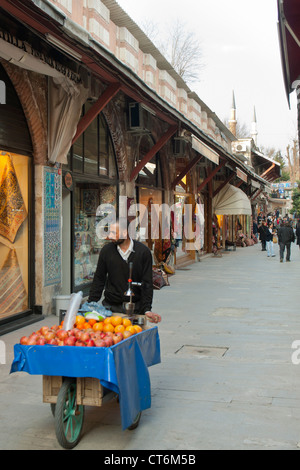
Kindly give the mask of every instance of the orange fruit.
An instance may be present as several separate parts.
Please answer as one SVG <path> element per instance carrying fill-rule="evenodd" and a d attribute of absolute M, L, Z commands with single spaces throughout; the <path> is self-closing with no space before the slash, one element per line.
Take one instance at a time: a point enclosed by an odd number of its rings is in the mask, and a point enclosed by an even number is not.
<path fill-rule="evenodd" d="M 134 325 L 133 328 L 134 328 L 136 333 L 139 333 L 143 331 L 141 327 L 138 325 Z"/>
<path fill-rule="evenodd" d="M 84 316 L 80 315 L 77 315 L 76 318 L 75 322 L 76 324 L 85 323 L 85 321 L 86 321 Z"/>
<path fill-rule="evenodd" d="M 132 334 L 130 331 L 126 330 L 125 330 L 123 334 L 123 338 L 125 339 L 133 335 Z"/>
<path fill-rule="evenodd" d="M 119 316 L 114 316 L 112 317 L 111 318 L 111 324 L 115 327 L 119 325 L 122 325 L 123 321 L 123 318 Z"/>
<path fill-rule="evenodd" d="M 84 323 L 78 323 L 80 324 L 76 324 L 76 328 L 80 330 L 83 330 L 84 328 Z"/>
<path fill-rule="evenodd" d="M 91 328 L 91 326 L 88 322 L 84 322 L 86 323 L 83 323 L 83 329 L 87 329 Z"/>
<path fill-rule="evenodd" d="M 106 317 L 104 320 L 104 324 L 111 324 L 112 317 Z"/>
<path fill-rule="evenodd" d="M 128 326 L 127 326 L 125 330 L 125 331 L 129 331 L 131 334 L 136 334 L 136 331 L 134 326 L 132 325 Z"/>
<path fill-rule="evenodd" d="M 125 331 L 125 327 L 122 325 L 118 325 L 116 326 L 115 327 L 115 333 L 123 333 Z"/>
<path fill-rule="evenodd" d="M 114 326 L 112 324 L 108 323 L 106 324 L 104 324 L 103 328 L 103 332 L 109 332 L 114 333 Z"/>
<path fill-rule="evenodd" d="M 132 325 L 131 320 L 130 320 L 126 318 L 124 318 L 123 321 L 123 326 L 125 326 L 125 328 Z"/>
<path fill-rule="evenodd" d="M 93 326 L 97 321 L 96 319 L 91 319 L 87 321 L 89 322 L 87 323 L 89 323 L 92 328 Z"/>
<path fill-rule="evenodd" d="M 96 322 L 93 326 L 93 330 L 96 331 L 103 331 L 103 329 L 104 323 L 102 322 Z"/>

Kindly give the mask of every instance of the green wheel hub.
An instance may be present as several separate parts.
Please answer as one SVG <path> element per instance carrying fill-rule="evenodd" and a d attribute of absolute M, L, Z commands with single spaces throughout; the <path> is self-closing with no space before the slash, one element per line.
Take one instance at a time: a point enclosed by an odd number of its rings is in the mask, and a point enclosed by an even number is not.
<path fill-rule="evenodd" d="M 63 383 L 58 396 L 55 411 L 55 427 L 57 439 L 61 446 L 67 449 L 75 447 L 79 441 L 81 434 L 83 425 L 84 413 L 84 406 L 80 405 L 77 405 L 76 394 L 76 380 L 72 379 L 66 379 Z"/>

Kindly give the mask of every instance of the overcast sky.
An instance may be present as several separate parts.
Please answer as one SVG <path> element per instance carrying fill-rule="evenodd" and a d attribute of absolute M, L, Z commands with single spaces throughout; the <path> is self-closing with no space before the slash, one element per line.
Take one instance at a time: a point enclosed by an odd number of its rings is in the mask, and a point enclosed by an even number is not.
<path fill-rule="evenodd" d="M 135 0 L 117 0 L 120 5 L 139 26 L 148 19 L 157 24 L 161 32 L 177 19 L 184 21 L 187 27 L 198 36 L 202 46 L 203 59 L 205 66 L 201 74 L 200 82 L 188 85 L 222 120 L 229 117 L 232 99 L 232 91 L 234 90 L 236 99 L 237 115 L 239 121 L 248 125 L 250 130 L 254 106 L 256 110 L 258 125 L 258 146 L 279 148 L 285 154 L 286 145 L 297 135 L 296 93 L 291 96 L 291 111 L 289 108 L 284 86 L 277 29 L 278 16 L 276 0 Z"/>

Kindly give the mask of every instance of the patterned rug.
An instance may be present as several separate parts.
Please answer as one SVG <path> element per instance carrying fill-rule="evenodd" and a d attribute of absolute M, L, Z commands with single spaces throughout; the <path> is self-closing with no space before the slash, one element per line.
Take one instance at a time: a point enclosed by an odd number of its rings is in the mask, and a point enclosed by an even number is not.
<path fill-rule="evenodd" d="M 8 239 L 12 243 L 14 243 L 17 233 L 22 224 L 27 217 L 27 214 L 18 181 L 10 154 L 6 153 L 1 156 L 1 164 L 5 165 L 0 185 L 0 235 Z"/>
<path fill-rule="evenodd" d="M 15 250 L 11 249 L 8 254 L 6 259 L 0 271 L 0 318 L 2 318 L 25 310 L 28 306 L 27 293 L 23 281 Z"/>

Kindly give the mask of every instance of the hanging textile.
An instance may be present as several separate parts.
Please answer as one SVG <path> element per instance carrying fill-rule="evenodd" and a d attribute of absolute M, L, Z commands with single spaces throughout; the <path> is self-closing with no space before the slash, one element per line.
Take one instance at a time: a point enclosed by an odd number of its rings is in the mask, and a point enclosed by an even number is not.
<path fill-rule="evenodd" d="M 13 244 L 18 231 L 24 221 L 27 217 L 27 213 L 13 164 L 11 156 L 8 152 L 1 155 L 1 164 L 3 164 L 4 168 L 0 185 L 0 235 L 8 239 Z"/>
<path fill-rule="evenodd" d="M 81 84 L 76 84 L 67 78 L 64 77 L 60 78 L 49 78 L 49 158 L 49 162 L 53 164 L 57 162 L 67 164 L 67 155 L 72 144 L 72 140 L 76 133 L 78 123 L 80 119 L 83 104 L 85 103 L 88 96 L 88 90 Z"/>
<path fill-rule="evenodd" d="M 0 318 L 9 314 L 25 310 L 27 306 L 27 293 L 24 285 L 20 268 L 18 262 L 15 249 L 11 249 L 8 254 L 4 263 L 0 271 Z"/>

